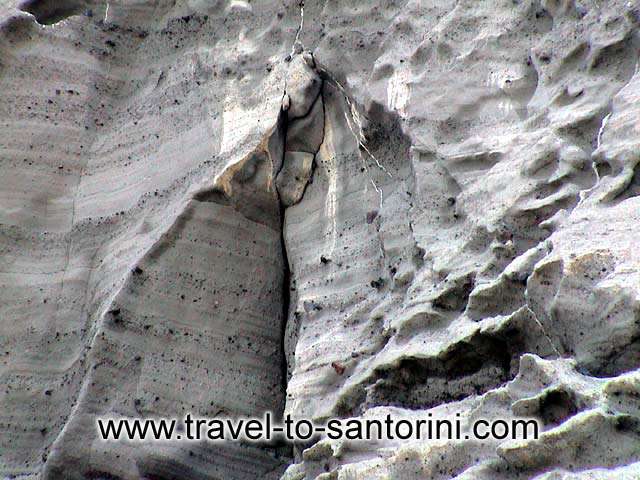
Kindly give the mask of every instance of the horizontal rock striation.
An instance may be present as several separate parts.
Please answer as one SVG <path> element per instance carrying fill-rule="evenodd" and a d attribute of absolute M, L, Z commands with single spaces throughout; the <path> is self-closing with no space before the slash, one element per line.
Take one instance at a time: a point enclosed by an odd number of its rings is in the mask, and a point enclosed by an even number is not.
<path fill-rule="evenodd" d="M 345 2 L 205 1 L 0 1 L 0 473 L 8 478 L 55 479 L 445 479 L 611 479 L 640 477 L 640 260 L 636 247 L 638 216 L 640 6 L 628 1 L 395 1 Z M 258 416 L 266 410 L 319 421 L 334 417 L 410 419 L 458 414 L 465 432 L 476 419 L 535 417 L 543 429 L 537 440 L 319 441 L 302 444 L 128 444 L 99 442 L 94 420 L 100 416 Z"/>

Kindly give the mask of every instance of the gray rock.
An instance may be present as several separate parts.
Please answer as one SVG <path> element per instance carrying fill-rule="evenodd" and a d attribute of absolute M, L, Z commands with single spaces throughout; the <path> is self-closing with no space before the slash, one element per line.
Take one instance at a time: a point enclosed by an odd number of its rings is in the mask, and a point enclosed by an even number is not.
<path fill-rule="evenodd" d="M 286 208 L 297 203 L 301 200 L 308 182 L 311 176 L 314 158 L 313 154 L 306 152 L 293 152 L 287 151 L 284 156 L 283 167 L 276 178 L 277 189 L 279 194 L 280 200 Z"/>
<path fill-rule="evenodd" d="M 640 268 L 639 232 L 640 9 L 629 1 L 404 2 L 154 1 L 123 2 L 4 0 L 0 10 L 0 477 L 35 479 L 341 479 L 576 480 L 640 478 Z M 541 428 L 538 439 L 333 441 L 327 438 L 305 445 L 280 444 L 106 443 L 99 441 L 94 421 L 101 416 L 159 417 L 260 415 L 268 410 L 321 421 L 331 417 L 415 419 L 437 416 L 460 418 L 465 433 L 476 419 L 536 418 Z"/>

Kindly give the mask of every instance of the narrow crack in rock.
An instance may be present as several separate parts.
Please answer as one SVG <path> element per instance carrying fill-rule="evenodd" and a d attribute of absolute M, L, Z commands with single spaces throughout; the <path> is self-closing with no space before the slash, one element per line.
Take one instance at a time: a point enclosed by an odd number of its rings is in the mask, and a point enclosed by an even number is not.
<path fill-rule="evenodd" d="M 640 300 L 640 250 L 635 248 L 640 215 L 640 70 L 640 9 L 628 0 L 561 2 L 395 2 L 209 1 L 20 0 L 0 3 L 0 320 L 0 477 L 40 480 L 284 480 L 379 479 L 570 480 L 640 478 Z M 187 411 L 201 418 L 258 416 L 267 411 L 320 421 L 335 417 L 413 421 L 430 417 L 460 419 L 463 436 L 479 418 L 509 422 L 525 417 L 539 422 L 537 439 L 357 440 L 253 443 L 101 442 L 96 417 L 182 418 Z"/>

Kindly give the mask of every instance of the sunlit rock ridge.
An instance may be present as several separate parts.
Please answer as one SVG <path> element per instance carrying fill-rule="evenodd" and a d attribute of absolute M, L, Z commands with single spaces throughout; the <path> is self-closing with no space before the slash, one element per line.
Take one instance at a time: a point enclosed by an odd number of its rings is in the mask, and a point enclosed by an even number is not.
<path fill-rule="evenodd" d="M 398 479 L 535 480 L 640 479 L 640 1 L 498 0 L 149 0 L 0 0 L 0 478 L 37 480 L 311 480 Z M 101 442 L 95 424 L 97 417 L 261 416 L 266 411 L 309 419 L 459 416 L 466 429 L 477 418 L 537 418 L 543 430 L 537 439 L 352 442 L 323 440 L 306 444 L 232 442 L 219 444 Z"/>

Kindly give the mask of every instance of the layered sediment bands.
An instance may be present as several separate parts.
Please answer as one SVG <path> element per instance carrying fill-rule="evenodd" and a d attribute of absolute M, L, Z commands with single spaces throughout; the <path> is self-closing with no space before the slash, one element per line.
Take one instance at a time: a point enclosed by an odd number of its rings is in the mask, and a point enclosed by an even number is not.
<path fill-rule="evenodd" d="M 227 55 L 227 39 L 242 34 L 246 45 L 257 41 L 277 59 L 286 56 L 280 25 L 298 20 L 288 16 L 276 22 L 279 6 L 263 4 L 250 12 L 236 6 L 194 10 L 168 2 L 91 4 L 81 13 L 47 27 L 5 2 L 1 8 L 0 107 L 2 111 L 0 197 L 0 283 L 4 292 L 0 306 L 0 370 L 1 396 L 0 471 L 5 475 L 51 478 L 190 478 L 277 477 L 285 464 L 280 451 L 227 447 L 218 452 L 174 446 L 136 450 L 126 446 L 106 448 L 96 438 L 95 415 L 179 414 L 186 409 L 209 414 L 252 414 L 267 409 L 281 411 L 282 258 L 278 198 L 265 176 L 272 163 L 263 144 L 277 126 L 284 81 L 282 62 L 257 60 L 251 50 Z M 249 29 L 228 19 L 252 17 Z M 207 196 L 215 188 L 222 190 L 225 194 Z"/>
<path fill-rule="evenodd" d="M 199 448 L 199 461 L 193 466 L 187 461 L 193 445 L 164 446 L 160 454 L 154 444 L 137 448 L 135 454 L 126 453 L 128 447 L 121 444 L 99 442 L 95 417 L 182 417 L 189 412 L 205 417 L 224 416 L 262 416 L 265 411 L 281 412 L 283 408 L 281 334 L 284 319 L 282 314 L 283 254 L 280 248 L 280 212 L 278 198 L 272 186 L 274 152 L 280 158 L 281 148 L 270 151 L 268 138 L 256 151 L 221 173 L 212 189 L 197 193 L 172 226 L 134 267 L 97 327 L 88 358 L 88 372 L 70 419 L 51 449 L 45 470 L 45 478 L 84 478 L 88 475 L 109 475 L 124 479 L 145 477 L 173 479 L 180 478 L 277 478 L 277 468 L 286 462 L 287 448 L 265 448 L 235 444 Z"/>
<path fill-rule="evenodd" d="M 640 396 L 638 210 L 640 9 L 636 3 L 625 1 L 314 1 L 182 1 L 0 1 L 0 474 L 29 479 L 247 479 L 260 478 L 333 479 L 575 480 L 640 477 Z M 537 440 L 335 442 L 324 440 L 291 451 L 280 445 L 103 444 L 96 439 L 95 416 L 253 415 L 269 409 L 319 420 L 334 416 L 414 418 L 459 414 L 465 430 L 474 420 L 534 416 L 543 432 Z"/>
<path fill-rule="evenodd" d="M 399 225 L 398 219 L 405 218 L 409 207 L 406 184 L 401 184 L 393 192 L 392 178 L 376 165 L 376 161 L 360 147 L 351 115 L 345 96 L 332 82 L 325 80 L 322 93 L 324 105 L 324 139 L 317 154 L 313 180 L 307 187 L 302 201 L 286 210 L 285 223 L 285 238 L 296 296 L 295 310 L 289 320 L 294 325 L 297 336 L 293 357 L 294 369 L 288 388 L 290 410 L 299 415 L 321 416 L 330 414 L 323 407 L 334 402 L 342 379 L 330 365 L 335 362 L 348 366 L 357 362 L 353 357 L 377 351 L 385 336 L 381 318 L 368 318 L 374 306 L 391 288 L 392 279 L 388 269 L 402 267 L 402 261 L 413 262 L 412 239 L 408 225 Z M 379 211 L 382 191 L 388 187 L 387 195 L 394 195 L 403 203 L 395 204 L 395 224 L 388 233 L 382 228 Z M 375 134 L 380 135 L 381 147 L 372 151 L 379 156 L 383 148 L 408 151 L 408 144 L 381 131 Z M 386 169 L 396 175 L 400 182 L 410 176 L 408 171 L 403 172 L 393 164 L 394 158 L 387 154 L 383 159 L 387 164 Z M 325 398 L 322 402 L 308 402 L 308 396 Z M 388 236 L 397 241 L 394 246 L 386 242 Z M 410 236 L 402 236 L 402 230 Z"/>

